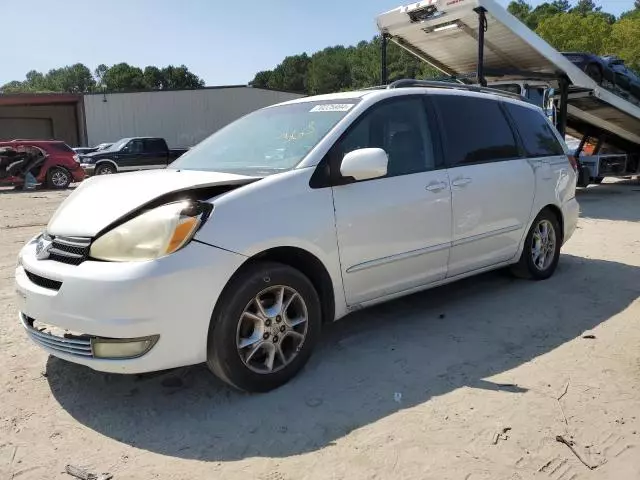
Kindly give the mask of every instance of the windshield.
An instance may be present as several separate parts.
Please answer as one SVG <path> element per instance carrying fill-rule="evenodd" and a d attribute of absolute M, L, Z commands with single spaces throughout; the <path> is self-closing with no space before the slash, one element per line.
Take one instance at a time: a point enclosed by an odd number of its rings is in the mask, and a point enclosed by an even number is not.
<path fill-rule="evenodd" d="M 127 144 L 130 140 L 130 138 L 125 138 L 116 142 L 110 147 L 106 148 L 105 150 L 113 151 L 117 151 L 121 150 L 123 146 Z"/>
<path fill-rule="evenodd" d="M 172 163 L 168 168 L 177 169 L 213 171 L 254 176 L 264 176 L 292 169 L 305 158 L 310 151 L 351 109 L 358 102 L 357 98 L 337 101 L 321 101 L 290 104 L 261 109 L 234 122 L 212 135 Z"/>

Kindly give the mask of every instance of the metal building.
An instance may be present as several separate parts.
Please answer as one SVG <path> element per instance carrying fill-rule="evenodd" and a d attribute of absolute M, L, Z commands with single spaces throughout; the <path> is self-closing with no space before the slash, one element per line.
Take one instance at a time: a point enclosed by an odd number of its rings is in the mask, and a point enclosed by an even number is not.
<path fill-rule="evenodd" d="M 153 91 L 130 93 L 90 94 L 84 96 L 84 112 L 86 120 L 86 137 L 88 145 L 96 145 L 103 142 L 113 142 L 121 138 L 135 136 L 154 136 L 163 137 L 171 147 L 189 147 L 196 144 L 217 130 L 234 120 L 254 110 L 280 102 L 301 97 L 297 94 L 249 87 L 243 86 L 209 87 L 195 90 Z"/>
<path fill-rule="evenodd" d="M 14 94 L 0 95 L 0 140 L 9 140 L 17 138 L 36 139 L 60 139 L 72 146 L 84 143 L 84 122 L 82 106 L 82 95 L 63 93 L 56 93 L 34 94 L 27 93 L 25 94 Z"/>
<path fill-rule="evenodd" d="M 302 96 L 298 94 L 241 86 L 208 87 L 194 90 L 154 91 L 123 93 L 70 94 L 64 93 L 32 94 L 0 94 L 0 140 L 10 140 L 15 138 L 34 139 L 53 139 L 65 141 L 70 146 L 91 146 L 106 142 L 114 142 L 121 138 L 136 136 L 155 136 L 165 138 L 170 147 L 191 147 L 212 133 L 236 119 L 250 112 L 263 107 Z"/>

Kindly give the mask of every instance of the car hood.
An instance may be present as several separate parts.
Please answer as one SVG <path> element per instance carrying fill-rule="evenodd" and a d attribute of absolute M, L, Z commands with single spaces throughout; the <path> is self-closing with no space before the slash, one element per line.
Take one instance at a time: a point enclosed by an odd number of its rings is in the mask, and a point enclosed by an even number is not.
<path fill-rule="evenodd" d="M 93 237 L 124 216 L 159 198 L 172 193 L 204 190 L 213 187 L 221 187 L 220 190 L 212 189 L 210 198 L 233 188 L 258 180 L 259 178 L 225 173 L 165 169 L 92 177 L 81 184 L 59 207 L 47 225 L 47 233 L 55 236 L 59 235 L 75 237 Z"/>
<path fill-rule="evenodd" d="M 103 158 L 108 158 L 113 155 L 119 153 L 116 151 L 103 150 L 99 151 L 96 151 L 88 153 L 80 154 L 85 161 L 92 161 L 97 160 Z"/>

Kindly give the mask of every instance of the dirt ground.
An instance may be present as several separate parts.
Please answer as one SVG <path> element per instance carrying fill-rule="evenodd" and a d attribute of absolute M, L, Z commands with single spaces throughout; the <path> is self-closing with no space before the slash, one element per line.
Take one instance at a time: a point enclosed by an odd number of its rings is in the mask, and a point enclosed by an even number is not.
<path fill-rule="evenodd" d="M 28 340 L 17 320 L 13 281 L 15 257 L 22 244 L 42 229 L 65 193 L 46 192 L 26 193 L 0 191 L 0 357 L 0 479 L 66 479 L 66 463 L 113 474 L 113 479 L 249 479 L 272 480 L 315 479 L 553 480 L 640 479 L 640 184 L 636 181 L 608 182 L 579 193 L 582 215 L 577 233 L 565 247 L 556 276 L 545 282 L 517 281 L 498 271 L 365 310 L 325 329 L 322 344 L 300 376 L 283 388 L 265 395 L 244 395 L 226 387 L 201 366 L 144 376 L 106 375 L 50 357 Z M 561 435 L 572 447 L 556 440 Z"/>

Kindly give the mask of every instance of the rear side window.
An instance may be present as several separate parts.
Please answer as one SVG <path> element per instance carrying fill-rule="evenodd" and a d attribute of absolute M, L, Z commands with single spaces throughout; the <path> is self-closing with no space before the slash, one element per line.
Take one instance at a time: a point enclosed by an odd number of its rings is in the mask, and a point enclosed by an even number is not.
<path fill-rule="evenodd" d="M 75 153 L 69 146 L 64 143 L 50 143 L 49 146 L 51 150 L 59 152 L 71 153 Z"/>
<path fill-rule="evenodd" d="M 442 134 L 445 146 L 445 153 L 448 165 L 453 167 L 468 164 L 507 160 L 520 157 L 513 132 L 497 100 L 459 95 L 432 95 L 432 100 L 437 107 L 443 130 Z"/>
<path fill-rule="evenodd" d="M 166 150 L 165 144 L 163 140 L 159 139 L 145 139 L 145 151 L 155 153 L 165 152 Z"/>
<path fill-rule="evenodd" d="M 557 156 L 565 154 L 563 147 L 557 139 L 548 123 L 542 113 L 532 109 L 510 103 L 506 103 L 506 107 L 510 115 L 513 119 L 522 140 L 527 157 L 536 157 Z"/>

